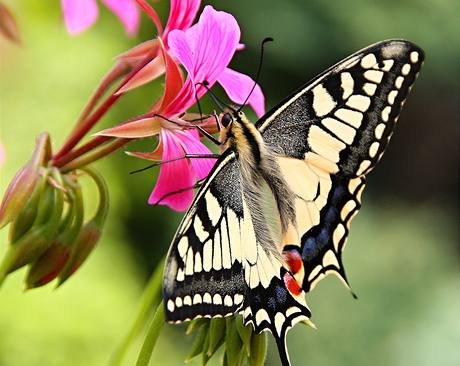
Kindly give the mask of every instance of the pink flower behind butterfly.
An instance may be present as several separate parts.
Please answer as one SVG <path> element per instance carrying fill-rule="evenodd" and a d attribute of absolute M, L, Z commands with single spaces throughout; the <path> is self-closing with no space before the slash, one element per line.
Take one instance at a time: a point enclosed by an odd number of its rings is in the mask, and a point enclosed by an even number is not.
<path fill-rule="evenodd" d="M 61 0 L 61 3 L 66 27 L 69 33 L 73 35 L 80 33 L 88 28 L 97 20 L 99 12 L 96 0 Z M 140 13 L 135 0 L 100 0 L 104 5 L 117 16 L 124 26 L 125 30 L 128 35 L 132 35 L 136 34 L 139 26 Z"/>
<path fill-rule="evenodd" d="M 189 108 L 196 103 L 196 98 L 202 97 L 208 90 L 201 84 L 206 80 L 211 88 L 217 81 L 226 89 L 228 94 L 243 103 L 254 83 L 250 77 L 232 70 L 227 67 L 240 45 L 240 29 L 234 17 L 228 13 L 216 11 L 212 6 L 206 6 L 197 24 L 186 30 L 171 30 L 168 37 L 169 49 L 160 43 L 163 56 L 162 62 L 166 71 L 165 91 L 162 98 L 154 106 L 150 112 L 176 122 L 172 123 L 160 117 L 143 118 L 100 132 L 100 135 L 135 138 L 159 135 L 160 139 L 157 149 L 151 153 L 132 152 L 131 155 L 150 160 L 168 160 L 188 154 L 208 154 L 212 152 L 200 141 L 196 130 L 182 130 L 180 124 L 191 125 L 180 116 Z M 150 204 L 163 204 L 179 211 L 186 209 L 193 199 L 193 190 L 180 191 L 193 186 L 195 179 L 201 179 L 207 176 L 214 162 L 212 159 L 183 159 L 161 165 L 157 183 L 149 199 Z M 264 113 L 264 98 L 261 90 L 258 86 L 249 100 L 258 115 Z M 177 62 L 178 60 L 187 72 L 187 78 L 184 83 Z"/>

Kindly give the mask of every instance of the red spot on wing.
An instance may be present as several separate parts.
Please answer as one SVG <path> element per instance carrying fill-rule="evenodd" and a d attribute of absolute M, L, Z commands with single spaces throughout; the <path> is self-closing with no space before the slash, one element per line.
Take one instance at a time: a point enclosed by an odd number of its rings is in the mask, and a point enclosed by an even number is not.
<path fill-rule="evenodd" d="M 296 296 L 298 296 L 301 294 L 302 290 L 301 286 L 298 283 L 293 276 L 289 273 L 285 273 L 283 277 L 284 282 L 286 287 L 290 293 Z"/>
<path fill-rule="evenodd" d="M 297 250 L 288 250 L 283 252 L 283 256 L 285 260 L 289 267 L 290 271 L 294 274 L 298 273 L 302 268 L 303 264 L 302 258 Z"/>

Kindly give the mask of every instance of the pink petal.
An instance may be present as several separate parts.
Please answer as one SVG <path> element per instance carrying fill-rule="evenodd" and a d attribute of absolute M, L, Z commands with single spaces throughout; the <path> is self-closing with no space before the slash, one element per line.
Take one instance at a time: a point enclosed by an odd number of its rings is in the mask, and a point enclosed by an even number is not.
<path fill-rule="evenodd" d="M 179 131 L 175 133 L 180 139 L 184 150 L 189 154 L 199 154 L 203 155 L 212 154 L 212 152 L 201 142 L 199 138 L 199 134 L 195 131 L 190 130 L 188 131 Z M 208 176 L 209 173 L 217 159 L 190 158 L 190 161 L 196 177 L 200 180 Z"/>
<path fill-rule="evenodd" d="M 163 57 L 159 57 L 157 56 L 133 76 L 116 94 L 124 93 L 135 88 L 143 85 L 157 78 L 163 74 L 165 70 L 165 67 Z"/>
<path fill-rule="evenodd" d="M 166 47 L 168 44 L 168 34 L 170 31 L 175 29 L 184 30 L 188 29 L 191 25 L 197 14 L 198 10 L 200 6 L 201 0 L 171 0 L 170 5 L 170 11 L 168 20 L 163 37 Z"/>
<path fill-rule="evenodd" d="M 65 24 L 68 32 L 73 35 L 74 35 L 83 31 L 92 25 L 96 20 L 98 16 L 98 10 L 97 5 L 95 0 L 61 0 L 61 4 L 63 12 Z"/>
<path fill-rule="evenodd" d="M 219 75 L 218 81 L 222 86 L 232 101 L 238 104 L 243 104 L 249 95 L 248 103 L 254 110 L 257 116 L 260 117 L 265 114 L 265 100 L 264 95 L 259 85 L 256 85 L 251 94 L 251 90 L 254 85 L 254 81 L 250 77 L 229 68 L 227 68 Z"/>
<path fill-rule="evenodd" d="M 150 39 L 152 40 L 145 41 L 117 56 L 117 58 L 126 62 L 134 66 L 140 61 L 144 59 L 148 54 L 153 53 L 158 49 L 159 45 L 159 39 Z"/>
<path fill-rule="evenodd" d="M 199 99 L 207 90 L 202 86 L 197 86 L 197 92 L 195 92 L 195 85 L 207 80 L 211 87 L 222 72 L 227 66 L 232 58 L 239 44 L 240 34 L 240 29 L 234 17 L 228 13 L 216 11 L 210 6 L 206 6 L 197 24 L 185 31 L 179 30 L 172 30 L 169 34 L 169 44 L 171 51 L 186 69 L 188 73 L 188 79 L 176 99 L 178 113 L 188 108 L 196 102 L 195 93 Z"/>
<path fill-rule="evenodd" d="M 132 36 L 136 34 L 138 30 L 139 26 L 140 11 L 136 4 L 135 0 L 101 0 L 120 20 L 124 26 L 127 34 Z"/>
<path fill-rule="evenodd" d="M 168 206 L 172 209 L 178 211 L 182 211 L 188 208 L 192 201 L 194 193 L 193 189 L 189 189 L 182 192 L 171 195 L 163 199 L 164 195 L 186 188 L 194 186 L 194 175 L 190 165 L 187 159 L 181 159 L 161 165 L 159 176 L 155 187 L 148 200 L 148 204 L 159 204 Z M 181 145 L 180 140 L 173 132 L 166 129 L 162 129 L 160 137 L 163 145 L 163 155 L 162 160 L 168 160 L 185 155 Z"/>
<path fill-rule="evenodd" d="M 124 123 L 114 127 L 100 131 L 95 135 L 102 136 L 107 136 L 123 138 L 140 138 L 147 137 L 155 135 L 159 133 L 161 128 L 161 121 L 156 117 L 152 117 L 150 118 L 142 118 L 129 122 Z"/>

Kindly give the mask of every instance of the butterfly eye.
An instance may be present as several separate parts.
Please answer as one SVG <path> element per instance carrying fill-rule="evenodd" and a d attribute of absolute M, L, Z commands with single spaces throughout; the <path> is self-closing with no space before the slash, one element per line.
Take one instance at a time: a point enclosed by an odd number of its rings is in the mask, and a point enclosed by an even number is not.
<path fill-rule="evenodd" d="M 228 127 L 228 126 L 232 120 L 232 118 L 230 114 L 231 113 L 225 113 L 222 118 L 221 121 L 221 122 L 224 127 Z"/>

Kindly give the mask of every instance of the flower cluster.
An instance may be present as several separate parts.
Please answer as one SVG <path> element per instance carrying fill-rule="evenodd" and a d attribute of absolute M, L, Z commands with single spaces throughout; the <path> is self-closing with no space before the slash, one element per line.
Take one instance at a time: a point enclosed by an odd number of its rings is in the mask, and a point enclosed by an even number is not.
<path fill-rule="evenodd" d="M 128 35 L 136 34 L 139 23 L 140 8 L 146 13 L 157 29 L 159 36 L 140 44 L 119 56 L 113 68 L 107 73 L 83 110 L 67 139 L 58 151 L 52 151 L 50 137 L 46 132 L 38 136 L 31 160 L 17 172 L 4 195 L 0 208 L 0 228 L 9 225 L 9 246 L 0 264 L 0 285 L 11 272 L 27 266 L 26 288 L 36 288 L 57 279 L 58 286 L 65 282 L 82 264 L 93 250 L 101 235 L 109 208 L 108 192 L 103 177 L 88 165 L 114 152 L 133 140 L 155 136 L 158 142 L 151 152 L 128 152 L 132 156 L 157 162 L 162 168 L 147 203 L 165 205 L 176 211 L 184 211 L 193 199 L 193 186 L 208 175 L 217 157 L 201 140 L 204 133 L 209 137 L 217 131 L 217 116 L 213 113 L 190 113 L 190 109 L 218 82 L 235 104 L 248 103 L 259 117 L 265 112 L 264 96 L 260 87 L 248 76 L 230 68 L 229 64 L 236 53 L 244 48 L 238 23 L 232 15 L 206 5 L 196 22 L 201 0 L 171 0 L 169 17 L 164 27 L 154 9 L 144 0 L 101 0 L 122 22 Z M 265 356 L 265 337 L 254 334 L 239 321 L 224 319 L 207 319 L 191 323 L 189 331 L 200 329 L 191 357 L 201 354 L 206 362 L 221 345 L 225 344 L 225 364 L 236 364 L 250 358 L 253 365 L 262 364 Z M 113 105 L 131 90 L 160 78 L 164 76 L 163 94 L 155 99 L 148 111 L 110 128 L 98 132 L 87 141 L 81 142 Z M 71 34 L 79 33 L 94 23 L 98 15 L 97 0 L 61 0 L 66 27 Z M 85 176 L 93 180 L 98 189 L 99 203 L 95 213 L 88 215 L 80 180 Z M 11 16 L 0 7 L 0 25 L 10 22 Z M 9 26 L 4 33 L 10 37 L 15 27 Z M 0 143 L 0 165 L 4 158 Z"/>

